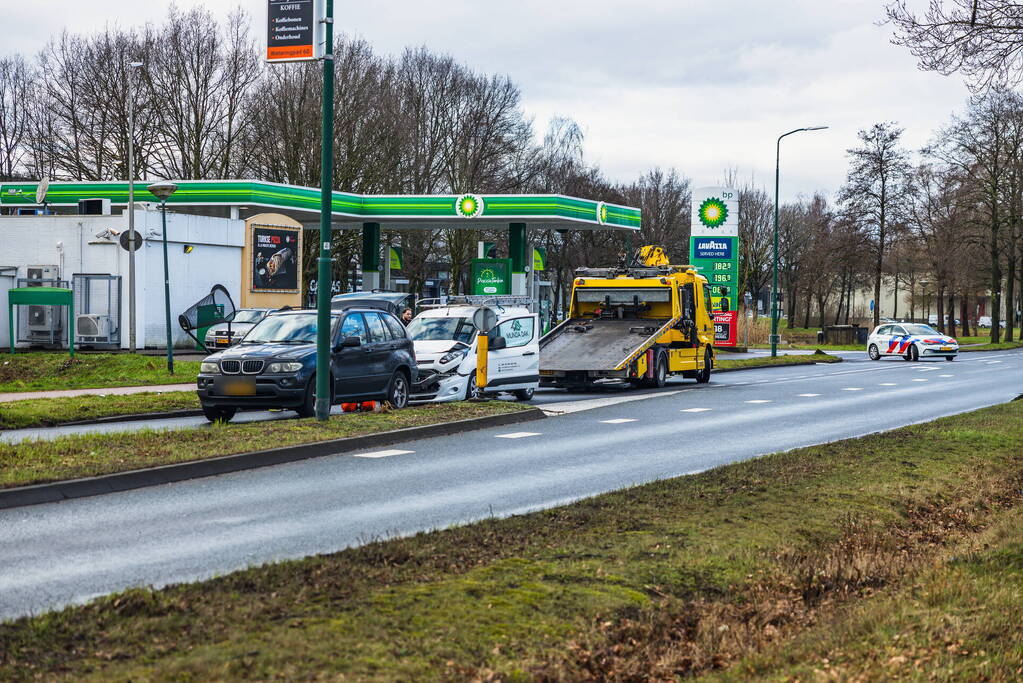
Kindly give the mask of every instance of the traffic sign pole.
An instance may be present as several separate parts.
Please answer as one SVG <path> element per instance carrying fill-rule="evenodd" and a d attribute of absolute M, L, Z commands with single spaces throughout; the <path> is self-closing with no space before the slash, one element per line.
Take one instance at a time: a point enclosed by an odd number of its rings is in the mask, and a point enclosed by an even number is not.
<path fill-rule="evenodd" d="M 322 115 L 320 237 L 320 253 L 318 261 L 318 283 L 327 283 L 327 286 L 319 286 L 317 290 L 317 336 L 315 416 L 318 421 L 325 421 L 329 418 L 330 406 L 330 301 L 331 263 L 330 248 L 332 241 L 333 132 L 334 107 L 333 0 L 326 0 L 325 29 L 325 53 L 323 59 L 323 92 Z"/>

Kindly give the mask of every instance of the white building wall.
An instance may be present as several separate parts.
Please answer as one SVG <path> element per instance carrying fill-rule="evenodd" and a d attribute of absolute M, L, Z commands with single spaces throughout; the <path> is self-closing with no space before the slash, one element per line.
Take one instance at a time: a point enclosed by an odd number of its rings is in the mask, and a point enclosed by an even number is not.
<path fill-rule="evenodd" d="M 125 214 L 102 216 L 56 215 L 50 216 L 0 216 L 0 299 L 0 347 L 6 347 L 8 338 L 7 291 L 16 285 L 16 278 L 25 278 L 27 266 L 58 265 L 61 278 L 71 283 L 74 272 L 121 275 L 121 346 L 127 349 L 129 344 L 129 255 L 115 243 L 98 240 L 95 235 L 107 229 L 118 232 L 127 230 L 127 218 Z M 240 299 L 241 275 L 241 252 L 244 242 L 244 221 L 168 212 L 168 253 L 171 302 L 171 327 L 175 345 L 192 347 L 195 343 L 179 328 L 177 315 L 208 293 L 214 284 L 223 284 L 236 302 Z M 164 348 L 165 340 L 162 235 L 159 210 L 136 210 L 136 228 L 146 241 L 136 254 L 137 296 L 137 345 Z M 185 254 L 183 248 L 186 243 L 193 246 L 192 253 Z"/>

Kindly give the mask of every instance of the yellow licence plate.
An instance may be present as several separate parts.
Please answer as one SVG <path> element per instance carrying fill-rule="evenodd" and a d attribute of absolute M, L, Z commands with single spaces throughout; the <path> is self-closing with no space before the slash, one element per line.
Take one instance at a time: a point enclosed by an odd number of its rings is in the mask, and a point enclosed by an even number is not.
<path fill-rule="evenodd" d="M 940 351 L 951 351 L 955 350 L 954 347 L 948 346 L 943 346 L 945 347 L 940 347 Z"/>
<path fill-rule="evenodd" d="M 555 372 L 551 370 L 542 370 L 538 373 L 543 376 L 552 376 L 556 373 Z"/>
<path fill-rule="evenodd" d="M 252 396 L 256 394 L 255 380 L 237 379 L 225 381 L 224 390 L 225 394 L 231 396 Z"/>
<path fill-rule="evenodd" d="M 224 345 L 226 346 L 230 344 L 230 339 L 226 338 L 216 338 L 214 342 L 218 345 Z"/>

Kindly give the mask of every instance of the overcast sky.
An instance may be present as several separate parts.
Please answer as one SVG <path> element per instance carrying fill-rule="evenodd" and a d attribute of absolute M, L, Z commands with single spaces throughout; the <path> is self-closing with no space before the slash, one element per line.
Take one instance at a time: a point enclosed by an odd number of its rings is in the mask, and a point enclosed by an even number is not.
<path fill-rule="evenodd" d="M 654 166 L 679 168 L 698 185 L 717 184 L 729 166 L 773 191 L 774 142 L 779 133 L 806 125 L 829 125 L 831 130 L 794 135 L 782 142 L 782 200 L 819 190 L 833 194 L 846 176 L 846 149 L 856 144 L 856 131 L 881 120 L 894 120 L 906 128 L 905 143 L 912 149 L 920 148 L 968 97 L 960 79 L 918 71 L 913 56 L 889 43 L 890 28 L 875 24 L 883 15 L 883 0 L 541 0 L 482 1 L 478 0 L 390 0 L 383 2 L 335 0 L 336 28 L 366 38 L 381 53 L 398 53 L 404 46 L 424 44 L 435 51 L 448 53 L 477 70 L 509 74 L 522 88 L 524 105 L 541 133 L 551 115 L 573 117 L 586 132 L 586 154 L 613 180 L 627 181 Z M 42 0 L 5 7 L 0 52 L 34 53 L 64 27 L 80 32 L 99 29 L 107 22 L 128 26 L 162 19 L 166 5 L 128 0 Z M 204 0 L 203 4 L 221 17 L 240 4 L 258 21 L 265 10 L 263 0 Z M 190 7 L 194 0 L 179 0 L 178 7 Z"/>

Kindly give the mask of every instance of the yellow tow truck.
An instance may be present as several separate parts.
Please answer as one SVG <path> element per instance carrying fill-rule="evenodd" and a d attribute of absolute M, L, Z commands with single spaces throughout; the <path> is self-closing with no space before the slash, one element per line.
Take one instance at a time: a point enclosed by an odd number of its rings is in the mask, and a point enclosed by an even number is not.
<path fill-rule="evenodd" d="M 690 265 L 671 265 L 662 247 L 650 245 L 637 250 L 629 266 L 624 261 L 614 268 L 580 268 L 576 270 L 568 318 L 540 339 L 540 386 L 580 389 L 611 385 L 662 387 L 669 375 L 681 375 L 701 383 L 708 382 L 715 360 L 710 288 L 705 278 Z"/>

